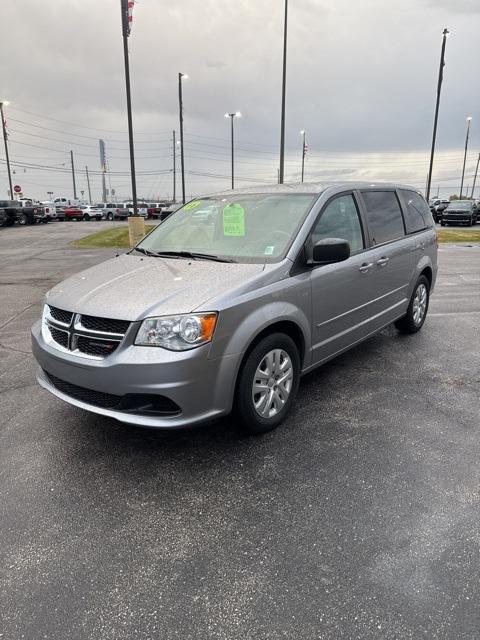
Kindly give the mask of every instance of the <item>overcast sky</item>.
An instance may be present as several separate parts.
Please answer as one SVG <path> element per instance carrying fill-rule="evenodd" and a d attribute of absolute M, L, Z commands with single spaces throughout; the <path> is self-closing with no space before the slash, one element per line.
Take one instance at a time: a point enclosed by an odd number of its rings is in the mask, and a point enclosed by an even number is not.
<path fill-rule="evenodd" d="M 445 26 L 453 32 L 448 41 L 437 148 L 439 152 L 433 182 L 442 186 L 441 195 L 459 191 L 467 115 L 473 116 L 466 182 L 471 184 L 480 145 L 480 0 L 290 0 L 286 132 L 287 141 L 286 180 L 299 180 L 301 155 L 300 129 L 306 128 L 309 148 L 306 164 L 306 179 L 392 179 L 423 187 L 427 170 L 442 31 Z M 129 40 L 139 196 L 172 196 L 172 129 L 178 130 L 177 74 L 180 70 L 191 77 L 184 82 L 186 183 L 188 195 L 229 188 L 229 124 L 223 115 L 226 111 L 241 111 L 243 115 L 236 123 L 238 186 L 276 180 L 278 161 L 284 0 L 138 0 L 135 5 L 133 29 Z M 14 182 L 21 185 L 25 194 L 46 200 L 48 191 L 72 197 L 71 177 L 67 172 L 70 148 L 74 151 L 78 189 L 86 191 L 84 165 L 91 169 L 94 200 L 100 197 L 98 138 L 106 140 L 111 184 L 122 198 L 130 196 L 126 128 L 124 75 L 119 0 L 2 0 L 0 99 L 11 101 L 6 110 Z M 0 194 L 5 197 L 8 187 L 2 147 L 0 154 Z"/>

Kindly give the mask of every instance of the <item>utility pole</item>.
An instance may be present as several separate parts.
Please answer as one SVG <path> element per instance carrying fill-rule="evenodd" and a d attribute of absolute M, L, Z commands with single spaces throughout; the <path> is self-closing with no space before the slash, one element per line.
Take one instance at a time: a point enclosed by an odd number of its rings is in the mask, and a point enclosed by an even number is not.
<path fill-rule="evenodd" d="M 473 117 L 469 116 L 467 118 L 467 127 L 465 143 L 464 157 L 463 164 L 461 184 L 460 191 L 460 199 L 462 199 L 464 179 L 465 170 L 466 162 L 468 147 L 470 127 L 472 118 Z"/>
<path fill-rule="evenodd" d="M 10 194 L 10 198 L 13 199 L 13 190 L 10 164 L 8 148 L 8 140 L 5 121 L 3 107 L 9 104 L 6 100 L 5 102 L 0 102 L 0 116 L 2 121 L 3 137 L 4 138 L 5 154 L 7 166 L 7 170 L 9 182 Z"/>
<path fill-rule="evenodd" d="M 173 154 L 173 201 L 175 204 L 176 200 L 176 133 L 174 129 L 173 132 L 173 150 L 172 148 Z"/>
<path fill-rule="evenodd" d="M 182 193 L 182 201 L 184 205 L 186 201 L 185 192 L 185 181 L 184 158 L 184 148 L 183 125 L 183 98 L 182 83 L 182 79 L 188 79 L 188 75 L 183 73 L 178 73 L 178 82 L 179 104 L 179 122 L 180 126 L 181 164 L 181 171 Z"/>
<path fill-rule="evenodd" d="M 280 150 L 279 184 L 283 184 L 284 180 L 284 163 L 285 141 L 285 114 L 286 92 L 286 76 L 287 54 L 287 27 L 288 5 L 288 0 L 285 0 L 284 23 L 283 57 L 282 93 L 281 110 L 281 127 Z"/>
<path fill-rule="evenodd" d="M 306 132 L 307 131 L 303 130 L 300 132 L 302 136 L 302 158 L 301 179 L 302 184 L 304 181 L 304 165 L 305 161 L 306 145 Z"/>
<path fill-rule="evenodd" d="M 138 217 L 137 193 L 136 184 L 135 163 L 134 154 L 133 127 L 131 101 L 130 76 L 128 44 L 128 38 L 130 33 L 128 4 L 128 0 L 120 0 L 121 5 L 122 23 L 122 29 L 124 56 L 125 76 L 128 126 L 130 159 L 132 194 L 134 216 Z"/>
<path fill-rule="evenodd" d="M 449 34 L 449 30 L 445 28 L 443 32 L 439 72 L 438 78 L 436 103 L 432 141 L 431 150 L 429 169 L 426 190 L 426 200 L 429 201 L 433 167 L 436 139 L 438 119 L 440 100 L 441 90 L 443 79 L 443 69 L 445 65 L 445 53 L 446 41 Z"/>
<path fill-rule="evenodd" d="M 77 198 L 76 185 L 75 174 L 74 161 L 73 156 L 73 152 L 72 150 L 70 151 L 71 163 L 72 178 L 73 184 L 73 188 L 74 200 L 78 199 Z"/>
<path fill-rule="evenodd" d="M 474 191 L 476 183 L 479 166 L 480 160 L 480 152 L 478 155 L 476 167 L 473 184 L 471 192 L 471 197 L 473 200 L 474 195 Z"/>
<path fill-rule="evenodd" d="M 88 188 L 89 198 L 89 202 L 91 206 L 92 204 L 92 200 L 90 182 L 89 177 L 88 166 L 85 166 L 86 176 Z"/>

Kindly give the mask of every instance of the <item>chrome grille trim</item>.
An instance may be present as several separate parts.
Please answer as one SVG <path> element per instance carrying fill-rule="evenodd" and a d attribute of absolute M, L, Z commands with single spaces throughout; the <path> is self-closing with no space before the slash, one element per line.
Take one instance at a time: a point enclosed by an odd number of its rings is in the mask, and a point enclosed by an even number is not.
<path fill-rule="evenodd" d="M 42 334 L 44 339 L 51 347 L 64 353 L 68 353 L 78 357 L 96 360 L 103 360 L 116 351 L 118 347 L 123 340 L 131 325 L 125 321 L 121 321 L 128 325 L 125 333 L 113 333 L 97 330 L 88 329 L 82 325 L 82 315 L 74 312 L 69 312 L 55 308 L 59 317 L 62 314 L 71 314 L 71 320 L 69 324 L 61 321 L 52 316 L 50 305 L 46 304 L 44 310 L 42 322 Z M 110 352 L 102 355 L 98 355 L 98 345 L 93 344 L 93 342 L 104 343 L 106 344 L 110 343 L 115 345 Z M 57 341 L 54 336 L 56 331 L 60 331 L 68 335 L 68 348 Z M 88 340 L 92 340 L 91 351 L 97 351 L 97 354 L 91 353 L 78 349 L 79 338 L 84 338 L 83 344 L 84 348 L 88 348 Z M 108 322 L 110 319 L 99 318 L 99 321 L 103 321 Z"/>

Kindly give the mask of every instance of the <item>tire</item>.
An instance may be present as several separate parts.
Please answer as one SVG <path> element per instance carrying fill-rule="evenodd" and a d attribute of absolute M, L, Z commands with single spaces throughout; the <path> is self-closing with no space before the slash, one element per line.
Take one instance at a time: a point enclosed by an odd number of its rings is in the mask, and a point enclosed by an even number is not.
<path fill-rule="evenodd" d="M 409 334 L 413 334 L 419 331 L 422 327 L 425 321 L 428 311 L 429 303 L 430 283 L 426 276 L 421 275 L 417 281 L 414 288 L 407 311 L 406 315 L 401 318 L 394 323 L 398 330 L 402 333 Z M 418 308 L 423 309 L 417 316 Z"/>
<path fill-rule="evenodd" d="M 112 221 L 113 219 L 113 215 L 111 212 L 107 214 L 107 219 L 108 221 Z"/>
<path fill-rule="evenodd" d="M 243 364 L 239 374 L 234 402 L 234 413 L 244 430 L 250 433 L 256 434 L 268 432 L 281 424 L 286 417 L 297 394 L 300 377 L 300 358 L 298 348 L 290 337 L 282 333 L 274 333 L 266 336 L 251 350 Z M 278 376 L 287 375 L 282 372 L 289 371 L 290 375 L 285 382 L 277 387 L 275 379 L 272 375 L 267 379 L 269 369 Z M 260 383 L 265 392 L 254 393 L 255 378 Z M 263 404 L 264 410 L 262 416 L 262 399 L 266 400 Z M 267 358 L 269 356 L 270 368 Z"/>
<path fill-rule="evenodd" d="M 22 213 L 20 218 L 19 220 L 19 224 L 23 226 L 24 226 L 30 223 L 28 217 L 25 213 Z"/>
<path fill-rule="evenodd" d="M 446 223 L 442 221 L 441 222 L 441 227 L 445 227 Z"/>
<path fill-rule="evenodd" d="M 91 218 L 89 214 L 87 213 L 85 213 L 83 217 L 83 220 L 86 221 L 90 221 Z"/>

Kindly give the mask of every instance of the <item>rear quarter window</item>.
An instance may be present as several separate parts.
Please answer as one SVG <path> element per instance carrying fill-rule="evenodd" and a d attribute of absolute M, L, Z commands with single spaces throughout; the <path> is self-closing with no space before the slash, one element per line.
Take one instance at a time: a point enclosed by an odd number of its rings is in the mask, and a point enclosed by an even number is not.
<path fill-rule="evenodd" d="M 430 210 L 426 202 L 418 193 L 407 190 L 400 190 L 404 203 L 405 223 L 407 233 L 413 233 L 432 227 L 432 218 Z"/>
<path fill-rule="evenodd" d="M 398 199 L 395 191 L 363 191 L 362 196 L 365 204 L 366 214 L 370 237 L 373 245 L 377 245 L 401 238 L 405 235 L 403 218 Z"/>

